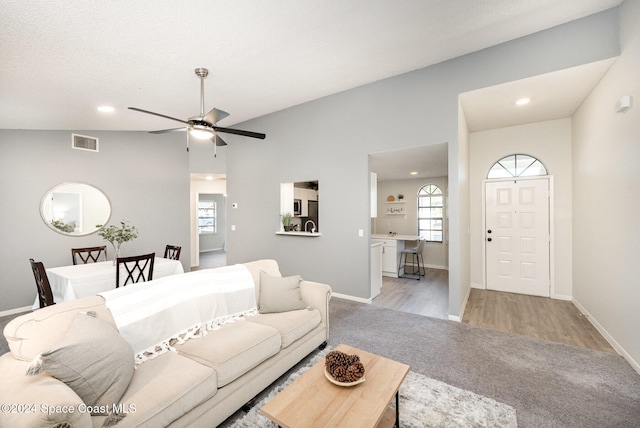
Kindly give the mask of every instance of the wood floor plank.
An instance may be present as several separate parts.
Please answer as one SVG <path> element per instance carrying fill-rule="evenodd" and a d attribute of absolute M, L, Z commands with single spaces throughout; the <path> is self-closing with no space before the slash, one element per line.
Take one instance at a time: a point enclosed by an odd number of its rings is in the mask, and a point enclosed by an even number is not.
<path fill-rule="evenodd" d="M 611 346 L 572 302 L 541 297 L 487 290 L 472 289 L 462 319 L 463 323 L 500 331 L 508 332 L 560 343 L 612 353 L 616 352 Z M 425 274 L 419 281 L 414 279 L 383 277 L 382 293 L 373 300 L 372 304 L 383 307 L 400 311 L 443 319 L 448 319 L 448 270 L 426 269 Z"/>

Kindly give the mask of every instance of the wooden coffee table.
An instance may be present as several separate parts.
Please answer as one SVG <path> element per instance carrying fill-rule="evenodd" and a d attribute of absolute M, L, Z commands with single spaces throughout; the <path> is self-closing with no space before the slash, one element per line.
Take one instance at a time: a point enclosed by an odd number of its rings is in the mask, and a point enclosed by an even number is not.
<path fill-rule="evenodd" d="M 341 344 L 335 349 L 348 354 L 358 354 L 365 368 L 365 382 L 349 387 L 338 386 L 332 383 L 325 377 L 324 370 L 325 359 L 323 358 L 261 408 L 259 412 L 280 426 L 289 428 L 300 427 L 378 427 L 399 426 L 398 390 L 411 368 L 407 365 L 366 352 L 346 345 Z M 395 395 L 396 399 L 396 412 L 389 405 Z"/>

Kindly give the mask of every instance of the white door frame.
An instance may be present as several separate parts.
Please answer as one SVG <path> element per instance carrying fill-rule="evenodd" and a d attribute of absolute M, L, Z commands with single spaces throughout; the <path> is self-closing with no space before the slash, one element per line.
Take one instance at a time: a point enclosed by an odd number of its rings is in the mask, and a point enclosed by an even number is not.
<path fill-rule="evenodd" d="M 482 179 L 482 208 L 481 212 L 482 218 L 482 226 L 480 239 L 482 240 L 482 283 L 483 289 L 487 290 L 487 276 L 485 231 L 487 230 L 486 221 L 486 182 L 497 182 L 534 180 L 545 179 L 549 181 L 549 263 L 550 298 L 556 298 L 555 291 L 555 258 L 554 213 L 554 178 L 551 174 L 544 176 L 522 177 L 515 177 L 496 179 Z"/>

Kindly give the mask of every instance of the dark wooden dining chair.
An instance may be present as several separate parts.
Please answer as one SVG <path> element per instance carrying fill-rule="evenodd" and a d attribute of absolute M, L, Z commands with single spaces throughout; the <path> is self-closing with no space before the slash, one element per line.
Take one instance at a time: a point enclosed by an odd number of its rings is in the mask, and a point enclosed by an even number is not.
<path fill-rule="evenodd" d="M 97 262 L 103 258 L 105 262 L 107 259 L 107 251 L 106 246 L 95 246 L 97 247 L 75 248 L 71 248 L 72 255 L 73 265 L 77 265 L 80 260 L 84 264 L 93 262 Z"/>
<path fill-rule="evenodd" d="M 118 257 L 116 265 L 116 288 L 130 284 L 140 282 L 151 281 L 153 276 L 155 253 L 152 253 L 143 255 L 126 257 Z"/>
<path fill-rule="evenodd" d="M 164 258 L 168 259 L 177 260 L 180 258 L 181 246 L 167 245 L 166 246 L 164 254 Z"/>
<path fill-rule="evenodd" d="M 36 262 L 31 257 L 30 262 L 31 266 L 34 276 L 36 284 L 40 308 L 41 308 L 55 304 L 53 297 L 52 291 L 48 279 L 45 268 L 42 262 Z"/>

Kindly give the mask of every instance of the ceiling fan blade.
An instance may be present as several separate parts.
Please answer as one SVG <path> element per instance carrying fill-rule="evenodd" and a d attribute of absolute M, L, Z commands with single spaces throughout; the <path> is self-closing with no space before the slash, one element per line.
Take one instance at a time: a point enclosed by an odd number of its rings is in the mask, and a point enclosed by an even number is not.
<path fill-rule="evenodd" d="M 229 116 L 229 113 L 228 113 L 224 111 L 213 108 L 212 110 L 208 112 L 206 116 L 204 116 L 204 121 L 205 121 L 211 124 L 215 124 L 219 121 Z"/>
<path fill-rule="evenodd" d="M 182 131 L 186 131 L 187 128 L 185 127 L 181 127 L 183 128 L 175 128 L 152 131 L 148 132 L 154 134 L 159 134 L 171 132 Z"/>
<path fill-rule="evenodd" d="M 128 107 L 128 109 L 157 116 L 176 121 L 187 124 L 189 124 L 189 122 L 179 119 L 169 116 L 149 111 L 133 107 Z"/>
<path fill-rule="evenodd" d="M 220 136 L 216 134 L 212 139 L 212 142 L 214 142 L 216 146 L 226 146 L 227 144 Z"/>
<path fill-rule="evenodd" d="M 261 139 L 265 139 L 266 135 L 262 133 L 258 133 L 254 132 L 222 127 L 212 126 L 212 127 L 216 132 L 220 132 L 233 134 L 238 135 L 255 138 Z"/>

